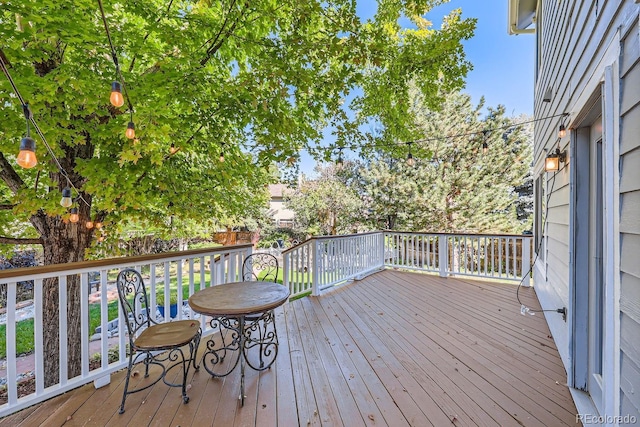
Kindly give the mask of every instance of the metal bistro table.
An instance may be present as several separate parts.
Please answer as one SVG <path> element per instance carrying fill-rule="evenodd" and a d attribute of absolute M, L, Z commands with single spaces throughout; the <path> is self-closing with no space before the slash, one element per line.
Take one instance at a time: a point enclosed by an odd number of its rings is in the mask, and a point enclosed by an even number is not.
<path fill-rule="evenodd" d="M 194 293 L 189 299 L 189 304 L 195 312 L 211 317 L 209 323 L 214 332 L 207 342 L 207 348 L 203 356 L 203 367 L 214 377 L 225 377 L 233 371 L 240 360 L 241 374 L 241 388 L 239 398 L 243 406 L 245 397 L 244 390 L 245 362 L 253 369 L 261 371 L 269 368 L 276 359 L 278 348 L 278 340 L 273 309 L 283 304 L 290 295 L 289 289 L 277 283 L 248 281 L 231 283 L 213 286 Z"/>

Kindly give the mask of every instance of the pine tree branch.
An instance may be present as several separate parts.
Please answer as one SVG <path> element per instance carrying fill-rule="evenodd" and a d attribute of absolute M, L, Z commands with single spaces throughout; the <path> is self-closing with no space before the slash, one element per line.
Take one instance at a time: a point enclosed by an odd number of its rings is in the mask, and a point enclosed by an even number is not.
<path fill-rule="evenodd" d="M 4 236 L 0 236 L 0 244 L 13 244 L 17 245 L 28 244 L 38 244 L 42 245 L 43 243 L 42 239 L 38 238 L 16 238 Z"/>

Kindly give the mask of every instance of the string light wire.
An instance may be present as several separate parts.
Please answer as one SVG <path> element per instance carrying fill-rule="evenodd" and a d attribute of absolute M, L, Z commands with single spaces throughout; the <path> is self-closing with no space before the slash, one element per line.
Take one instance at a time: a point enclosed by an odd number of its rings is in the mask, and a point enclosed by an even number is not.
<path fill-rule="evenodd" d="M 51 147 L 47 141 L 37 122 L 35 120 L 32 113 L 17 87 L 7 68 L 6 64 L 3 59 L 5 53 L 0 51 L 0 65 L 16 96 L 24 109 L 28 109 L 28 119 L 34 129 L 41 139 L 45 147 L 55 164 L 59 172 L 66 180 L 68 185 L 72 187 L 78 194 L 78 198 L 90 208 L 90 204 L 82 197 L 79 190 L 74 185 L 67 173 L 62 166 Z"/>
<path fill-rule="evenodd" d="M 116 74 L 122 87 L 123 94 L 127 102 L 128 108 L 133 115 L 133 106 L 130 99 L 125 81 L 120 68 L 115 49 L 107 22 L 106 16 L 103 5 L 102 0 L 97 0 L 98 2 L 102 20 L 104 26 L 108 41 L 111 53 L 112 59 L 116 68 Z"/>

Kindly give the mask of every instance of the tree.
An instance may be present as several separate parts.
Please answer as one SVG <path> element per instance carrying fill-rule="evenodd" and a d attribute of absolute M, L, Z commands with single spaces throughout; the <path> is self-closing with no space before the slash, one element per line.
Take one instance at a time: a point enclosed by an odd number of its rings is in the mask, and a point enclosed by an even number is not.
<path fill-rule="evenodd" d="M 531 159 L 531 125 L 513 126 L 517 121 L 525 121 L 525 116 L 515 120 L 505 117 L 504 107 L 490 108 L 487 117 L 479 119 L 483 103 L 473 106 L 467 94 L 451 93 L 440 111 L 427 109 L 416 93 L 416 131 L 421 138 L 410 144 L 413 157 L 418 159 L 415 165 L 409 167 L 403 159 L 409 154 L 406 146 L 398 147 L 400 151 L 394 156 L 403 160 L 393 160 L 385 153 L 378 160 L 365 163 L 359 170 L 363 196 L 371 201 L 370 209 L 374 220 L 386 219 L 386 227 L 437 232 L 519 233 L 530 227 L 530 218 L 526 213 L 526 202 L 519 196 L 526 193 Z"/>
<path fill-rule="evenodd" d="M 311 235 L 332 235 L 349 233 L 358 231 L 358 225 L 361 221 L 363 204 L 354 187 L 349 185 L 348 179 L 343 166 L 339 165 L 328 164 L 316 166 L 315 170 L 319 175 L 317 179 L 309 180 L 303 179 L 295 190 L 289 193 L 285 193 L 285 206 L 295 212 L 296 227 Z"/>
<path fill-rule="evenodd" d="M 394 0 L 381 2 L 374 18 L 363 23 L 356 14 L 356 2 L 343 0 L 173 1 L 154 0 L 99 2 L 92 0 L 55 1 L 29 0 L 4 3 L 0 12 L 1 57 L 42 133 L 36 136 L 39 162 L 35 169 L 24 170 L 14 167 L 17 142 L 26 130 L 21 102 L 6 79 L 0 83 L 2 126 L 0 130 L 0 176 L 6 187 L 1 189 L 0 224 L 18 219 L 29 225 L 16 234 L 2 236 L 0 242 L 42 244 L 45 264 L 81 261 L 99 233 L 83 225 L 90 219 L 115 231 L 124 220 L 166 228 L 166 218 L 205 220 L 246 216 L 247 201 L 254 200 L 269 179 L 267 169 L 272 162 L 289 160 L 304 146 L 319 140 L 324 126 L 334 127 L 339 144 L 366 139 L 357 127 L 372 119 L 388 128 L 387 137 L 401 133 L 410 120 L 407 79 L 414 81 L 434 107 L 441 98 L 430 96 L 460 85 L 470 65 L 465 61 L 460 41 L 471 36 L 475 21 L 461 19 L 459 11 L 453 12 L 438 31 L 421 17 L 440 0 Z M 44 284 L 45 386 L 58 381 L 57 282 L 51 279 Z M 80 373 L 79 280 L 69 278 L 69 375 Z M 58 204 L 62 189 L 71 186 L 81 222 L 70 223 L 69 212 Z M 121 80 L 127 100 L 122 108 L 108 104 L 108 90 L 113 80 Z M 133 119 L 137 138 L 126 139 L 123 131 Z M 418 28 L 401 30 L 398 20 L 407 16 Z M 103 6 L 114 49 L 108 42 L 100 11 Z M 342 102 L 355 92 L 351 105 L 354 115 L 347 115 Z M 44 135 L 52 152 L 44 150 Z"/>

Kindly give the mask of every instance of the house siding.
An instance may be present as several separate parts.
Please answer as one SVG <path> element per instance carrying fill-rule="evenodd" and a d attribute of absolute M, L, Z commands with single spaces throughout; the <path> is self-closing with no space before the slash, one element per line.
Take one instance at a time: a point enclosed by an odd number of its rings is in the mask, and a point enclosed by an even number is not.
<path fill-rule="evenodd" d="M 627 25 L 628 29 L 622 36 L 621 47 L 621 87 L 620 110 L 621 115 L 620 166 L 620 225 L 619 229 L 621 246 L 620 267 L 620 350 L 621 354 L 620 415 L 633 415 L 640 420 L 640 331 L 640 146 L 640 48 L 639 25 L 637 16 Z"/>
<path fill-rule="evenodd" d="M 542 172 L 545 155 L 557 147 L 571 153 L 570 135 L 559 140 L 556 133 L 562 118 L 556 116 L 565 112 L 571 113 L 564 123 L 569 128 L 580 123 L 584 118 L 581 114 L 600 101 L 598 76 L 603 74 L 604 67 L 617 61 L 615 90 L 619 89 L 618 110 L 619 116 L 613 118 L 620 131 L 615 135 L 619 156 L 619 196 L 620 298 L 620 390 L 619 408 L 621 415 L 634 415 L 640 420 L 640 69 L 640 48 L 638 15 L 639 5 L 635 0 L 587 2 L 583 1 L 574 2 L 551 0 L 541 0 L 537 20 L 538 57 L 535 88 L 535 118 L 544 118 L 535 123 L 534 163 L 537 175 Z M 564 306 L 571 307 L 571 293 L 569 289 L 571 278 L 571 175 L 572 160 L 570 155 L 567 161 L 556 174 L 546 174 L 546 191 L 552 191 L 549 202 L 545 234 L 547 238 L 546 252 L 539 258 L 534 281 L 545 310 Z M 547 313 L 551 330 L 568 372 L 570 339 L 569 325 L 558 320 L 555 314 Z M 543 95 L 551 87 L 552 102 L 542 102 Z M 618 51 L 621 55 L 610 57 L 611 52 Z"/>

